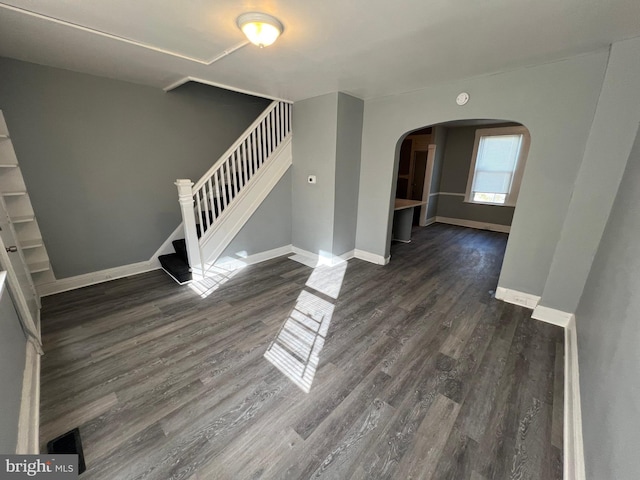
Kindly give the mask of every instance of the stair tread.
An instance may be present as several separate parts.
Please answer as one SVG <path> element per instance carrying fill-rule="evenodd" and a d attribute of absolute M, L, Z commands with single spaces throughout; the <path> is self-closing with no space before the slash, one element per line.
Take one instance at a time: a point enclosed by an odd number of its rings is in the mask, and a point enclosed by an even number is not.
<path fill-rule="evenodd" d="M 190 281 L 192 277 L 189 266 L 182 258 L 180 254 L 176 253 L 167 254 L 159 256 L 158 259 L 163 268 L 180 283 Z"/>
<path fill-rule="evenodd" d="M 181 257 L 178 253 L 173 253 L 169 254 L 163 255 L 157 257 L 161 264 L 168 266 L 177 271 L 189 271 L 189 265 Z"/>
<path fill-rule="evenodd" d="M 172 242 L 174 249 L 180 256 L 183 260 L 185 262 L 188 264 L 188 258 L 185 239 L 179 239 Z"/>

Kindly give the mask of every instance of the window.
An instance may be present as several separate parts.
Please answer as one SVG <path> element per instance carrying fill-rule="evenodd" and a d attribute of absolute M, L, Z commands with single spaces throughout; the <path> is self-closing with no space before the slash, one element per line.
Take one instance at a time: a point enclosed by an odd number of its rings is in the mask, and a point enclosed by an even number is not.
<path fill-rule="evenodd" d="M 465 198 L 465 202 L 495 205 L 515 206 L 520 187 L 530 141 L 529 133 L 525 127 L 513 127 L 480 129 L 476 130 L 476 134 L 472 160 Z"/>

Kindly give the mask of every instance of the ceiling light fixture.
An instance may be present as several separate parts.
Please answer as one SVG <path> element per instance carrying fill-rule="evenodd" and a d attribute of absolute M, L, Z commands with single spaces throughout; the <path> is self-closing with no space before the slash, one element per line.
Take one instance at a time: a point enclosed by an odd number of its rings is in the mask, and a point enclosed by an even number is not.
<path fill-rule="evenodd" d="M 282 32 L 284 28 L 281 22 L 273 16 L 264 13 L 250 12 L 239 16 L 237 20 L 237 25 L 247 37 L 250 42 L 262 48 L 273 44 Z"/>

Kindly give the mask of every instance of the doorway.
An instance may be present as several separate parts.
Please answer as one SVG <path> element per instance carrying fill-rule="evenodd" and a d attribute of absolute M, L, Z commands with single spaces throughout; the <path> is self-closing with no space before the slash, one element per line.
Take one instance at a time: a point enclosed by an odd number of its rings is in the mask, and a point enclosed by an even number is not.
<path fill-rule="evenodd" d="M 503 120 L 481 119 L 469 119 L 442 123 L 408 132 L 400 141 L 397 163 L 396 189 L 393 218 L 392 240 L 408 243 L 411 239 L 411 230 L 437 222 L 508 233 L 511 225 L 530 141 L 528 130 L 521 124 Z"/>

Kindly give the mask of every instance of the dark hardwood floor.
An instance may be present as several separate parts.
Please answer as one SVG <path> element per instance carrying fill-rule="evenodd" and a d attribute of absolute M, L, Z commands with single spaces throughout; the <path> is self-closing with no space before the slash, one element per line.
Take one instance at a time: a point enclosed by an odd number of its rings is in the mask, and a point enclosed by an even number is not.
<path fill-rule="evenodd" d="M 414 231 L 413 243 L 393 245 L 391 263 L 384 267 L 356 260 L 334 267 L 311 268 L 283 257 L 245 268 L 195 289 L 175 284 L 165 273 L 157 271 L 44 298 L 42 321 L 45 355 L 42 362 L 41 444 L 79 425 L 88 469 L 82 479 L 372 479 L 562 479 L 563 330 L 531 319 L 529 310 L 493 299 L 507 235 L 438 224 Z"/>

